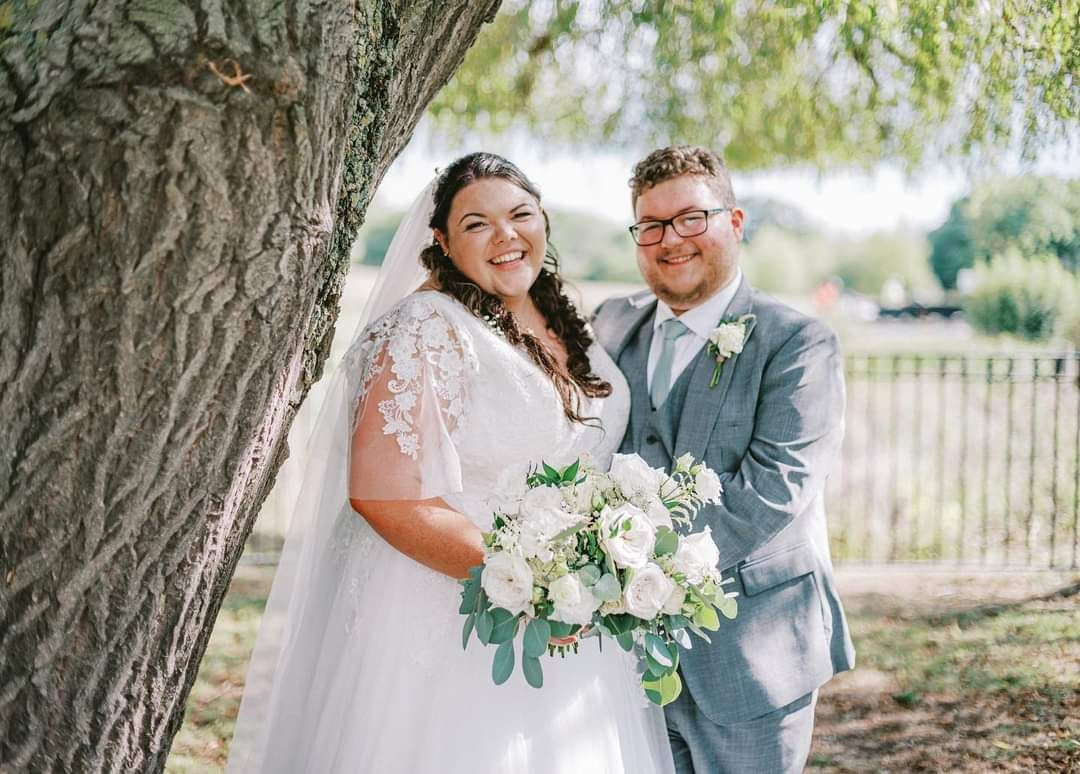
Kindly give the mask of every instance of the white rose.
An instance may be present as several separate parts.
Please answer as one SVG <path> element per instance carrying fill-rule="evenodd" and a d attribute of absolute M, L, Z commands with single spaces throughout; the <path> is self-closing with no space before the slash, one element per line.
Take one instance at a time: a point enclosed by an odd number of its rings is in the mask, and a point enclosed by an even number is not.
<path fill-rule="evenodd" d="M 689 471 L 694 461 L 693 456 L 689 453 L 685 453 L 675 460 L 675 469 L 678 471 Z"/>
<path fill-rule="evenodd" d="M 603 603 L 599 608 L 601 615 L 623 614 L 627 612 L 624 597 L 620 596 L 618 600 Z"/>
<path fill-rule="evenodd" d="M 703 531 L 682 537 L 673 559 L 673 566 L 675 570 L 684 574 L 689 582 L 695 585 L 702 583 L 707 575 L 711 575 L 719 560 L 719 551 L 711 535 L 711 528 L 706 527 Z"/>
<path fill-rule="evenodd" d="M 507 514 L 516 514 L 528 490 L 526 479 L 528 469 L 526 465 L 509 465 L 502 470 L 492 490 L 485 499 L 491 510 Z"/>
<path fill-rule="evenodd" d="M 537 558 L 544 562 L 550 562 L 553 557 L 551 546 L 551 540 L 567 527 L 566 514 L 562 511 L 548 508 L 525 509 L 519 522 L 520 528 L 518 542 L 525 558 Z"/>
<path fill-rule="evenodd" d="M 533 592 L 533 574 L 527 562 L 522 558 L 506 552 L 497 552 L 486 559 L 481 578 L 481 586 L 494 605 L 503 608 L 515 614 L 531 610 L 531 603 Z"/>
<path fill-rule="evenodd" d="M 583 482 L 570 487 L 562 488 L 563 502 L 574 512 L 580 514 L 589 514 L 592 510 L 592 503 L 596 488 L 596 484 L 590 476 Z"/>
<path fill-rule="evenodd" d="M 624 495 L 628 497 L 638 493 L 656 493 L 666 476 L 664 471 L 650 467 L 641 457 L 635 454 L 615 454 L 608 474 Z"/>
<path fill-rule="evenodd" d="M 644 512 L 629 502 L 615 508 L 605 507 L 600 516 L 601 536 L 601 546 L 619 568 L 636 568 L 644 566 L 652 554 L 656 541 L 655 529 Z"/>
<path fill-rule="evenodd" d="M 732 354 L 742 352 L 745 335 L 744 325 L 737 323 L 725 323 L 714 329 L 709 336 L 709 340 L 717 349 L 719 356 L 726 358 Z"/>
<path fill-rule="evenodd" d="M 574 574 L 568 574 L 551 583 L 548 589 L 548 597 L 555 606 L 551 618 L 570 624 L 586 624 L 591 621 L 593 612 L 597 609 L 598 604 L 592 594 Z"/>
<path fill-rule="evenodd" d="M 702 499 L 708 502 L 718 503 L 723 490 L 720 480 L 716 473 L 706 467 L 702 467 L 695 476 L 695 490 L 697 495 Z"/>
<path fill-rule="evenodd" d="M 561 487 L 539 486 L 528 490 L 524 497 L 522 508 L 523 512 L 535 509 L 549 510 L 547 509 L 560 510 L 564 502 Z"/>
<path fill-rule="evenodd" d="M 674 588 L 662 608 L 662 612 L 671 615 L 676 615 L 681 613 L 686 596 L 686 590 L 681 586 L 677 584 L 673 584 Z"/>
<path fill-rule="evenodd" d="M 646 513 L 652 525 L 657 528 L 662 526 L 673 530 L 673 524 L 670 512 L 658 496 L 649 498 Z"/>
<path fill-rule="evenodd" d="M 640 569 L 635 571 L 624 592 L 627 612 L 645 620 L 650 620 L 656 617 L 669 599 L 676 584 L 655 564 L 649 563 Z"/>

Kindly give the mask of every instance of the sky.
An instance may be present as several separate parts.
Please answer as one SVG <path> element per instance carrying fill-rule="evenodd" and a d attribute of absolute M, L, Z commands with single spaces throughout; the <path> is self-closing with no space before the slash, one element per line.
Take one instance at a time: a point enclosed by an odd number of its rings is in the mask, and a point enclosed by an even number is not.
<path fill-rule="evenodd" d="M 925 232 L 943 224 L 953 201 L 970 190 L 969 172 L 958 164 L 907 176 L 898 165 L 884 162 L 869 169 L 847 169 L 822 173 L 810 168 L 791 168 L 751 173 L 735 172 L 731 175 L 736 196 L 768 196 L 799 207 L 827 233 L 856 236 L 901 228 Z M 628 225 L 632 222 L 627 181 L 636 156 L 614 151 L 554 150 L 527 137 L 494 142 L 482 147 L 454 147 L 422 125 L 385 175 L 372 207 L 382 209 L 406 209 L 439 168 L 468 151 L 483 149 L 502 154 L 519 166 L 540 188 L 547 208 L 583 211 Z M 1028 169 L 1013 161 L 1003 171 L 1014 173 L 1023 171 L 1072 177 L 1080 176 L 1080 147 L 1050 149 Z"/>

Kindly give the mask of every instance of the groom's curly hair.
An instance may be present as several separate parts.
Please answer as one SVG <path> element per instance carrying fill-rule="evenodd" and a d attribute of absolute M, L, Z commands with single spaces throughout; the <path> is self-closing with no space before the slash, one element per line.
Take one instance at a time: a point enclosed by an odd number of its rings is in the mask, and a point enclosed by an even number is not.
<path fill-rule="evenodd" d="M 559 339 L 567 350 L 567 374 L 559 365 L 552 353 L 537 337 L 519 328 L 515 318 L 498 297 L 483 290 L 458 269 L 436 240 L 421 253 L 421 260 L 440 290 L 457 299 L 475 315 L 497 329 L 511 345 L 523 347 L 537 366 L 551 378 L 561 398 L 566 416 L 573 422 L 588 423 L 598 420 L 580 414 L 580 395 L 602 398 L 611 394 L 612 386 L 593 373 L 587 352 L 593 341 L 585 321 L 567 296 L 560 276 L 558 255 L 548 238 L 544 264 L 529 293 L 551 330 Z M 439 177 L 433 194 L 435 207 L 429 226 L 445 234 L 452 202 L 457 193 L 476 180 L 495 177 L 505 179 L 523 189 L 540 203 L 540 191 L 513 163 L 497 155 L 488 153 L 473 153 L 456 160 Z M 545 212 L 546 235 L 550 238 L 550 223 Z"/>
<path fill-rule="evenodd" d="M 684 175 L 698 176 L 704 179 L 720 198 L 724 207 L 732 208 L 737 205 L 728 171 L 722 159 L 710 150 L 701 146 L 680 145 L 656 149 L 636 164 L 629 182 L 632 194 L 632 207 L 643 192 L 665 181 Z"/>

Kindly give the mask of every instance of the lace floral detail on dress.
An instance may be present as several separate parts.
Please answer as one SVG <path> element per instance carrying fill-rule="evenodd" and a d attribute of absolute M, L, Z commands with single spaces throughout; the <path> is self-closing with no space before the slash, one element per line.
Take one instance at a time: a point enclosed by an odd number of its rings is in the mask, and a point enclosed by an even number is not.
<path fill-rule="evenodd" d="M 379 401 L 378 408 L 384 420 L 383 434 L 395 436 L 401 454 L 417 461 L 421 440 L 415 422 L 422 391 L 428 388 L 434 393 L 442 419 L 448 432 L 455 434 L 462 426 L 465 397 L 465 371 L 470 354 L 458 334 L 431 302 L 421 297 L 411 297 L 375 323 L 346 356 L 360 375 L 357 396 L 358 403 L 389 365 L 392 376 L 386 380 L 386 389 L 393 397 Z M 359 418 L 354 406 L 354 425 Z"/>

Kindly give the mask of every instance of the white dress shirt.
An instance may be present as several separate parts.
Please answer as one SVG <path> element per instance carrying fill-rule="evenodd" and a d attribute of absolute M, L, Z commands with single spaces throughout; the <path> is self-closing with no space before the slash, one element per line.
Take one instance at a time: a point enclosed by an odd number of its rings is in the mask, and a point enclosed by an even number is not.
<path fill-rule="evenodd" d="M 678 318 L 690 331 L 674 341 L 675 351 L 671 372 L 671 386 L 707 343 L 709 335 L 724 316 L 742 280 L 741 269 L 737 269 L 735 277 L 715 294 L 701 304 L 682 313 Z M 662 323 L 676 315 L 664 301 L 658 300 L 653 322 L 653 336 L 650 349 L 647 369 L 648 387 L 652 390 L 652 380 L 662 349 L 663 337 L 659 330 Z"/>

